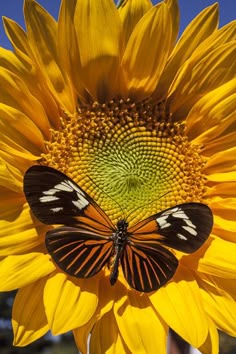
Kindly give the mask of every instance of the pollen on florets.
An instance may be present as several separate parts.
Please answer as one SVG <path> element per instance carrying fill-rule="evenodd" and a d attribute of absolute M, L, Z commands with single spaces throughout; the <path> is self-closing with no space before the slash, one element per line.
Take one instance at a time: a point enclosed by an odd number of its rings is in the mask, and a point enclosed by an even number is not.
<path fill-rule="evenodd" d="M 150 214 L 182 202 L 195 201 L 200 201 L 205 189 L 205 180 L 202 171 L 205 162 L 200 156 L 197 146 L 191 145 L 185 133 L 185 125 L 172 121 L 171 116 L 166 110 L 164 103 L 157 104 L 150 101 L 136 103 L 129 100 L 117 99 L 102 104 L 95 102 L 84 105 L 79 105 L 77 113 L 72 116 L 66 115 L 61 118 L 61 126 L 59 130 L 53 130 L 51 141 L 46 142 L 47 154 L 43 155 L 44 163 L 58 169 L 68 175 L 91 195 L 114 221 L 121 215 L 126 214 L 133 210 L 138 209 L 135 218 L 139 219 Z"/>

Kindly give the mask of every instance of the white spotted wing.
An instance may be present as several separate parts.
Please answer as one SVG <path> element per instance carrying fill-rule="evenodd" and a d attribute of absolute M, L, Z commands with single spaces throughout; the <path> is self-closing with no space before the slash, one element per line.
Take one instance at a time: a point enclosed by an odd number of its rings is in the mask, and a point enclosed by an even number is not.
<path fill-rule="evenodd" d="M 81 222 L 85 217 L 99 222 L 107 228 L 107 230 L 114 229 L 114 227 L 110 220 L 89 195 L 84 191 L 72 180 L 64 174 L 50 167 L 38 165 L 36 165 L 29 168 L 26 172 L 24 178 L 24 192 L 27 200 L 33 213 L 42 223 L 51 225 L 54 224 L 62 224 L 71 226 Z"/>
<path fill-rule="evenodd" d="M 154 240 L 158 240 L 159 244 L 187 253 L 192 253 L 199 249 L 208 238 L 213 226 L 213 216 L 211 210 L 207 205 L 200 203 L 184 203 L 168 209 L 152 216 L 140 222 L 130 229 L 129 232 L 133 233 L 136 240 L 140 242 L 144 241 L 146 242 Z"/>

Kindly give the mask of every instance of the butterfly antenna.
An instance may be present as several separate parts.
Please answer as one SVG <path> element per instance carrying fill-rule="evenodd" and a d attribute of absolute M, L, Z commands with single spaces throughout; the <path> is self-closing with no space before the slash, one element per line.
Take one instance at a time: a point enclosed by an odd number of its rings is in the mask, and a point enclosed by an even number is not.
<path fill-rule="evenodd" d="M 131 215 L 139 209 L 143 208 L 162 198 L 166 195 L 170 193 L 170 191 L 168 191 L 159 197 L 155 199 L 150 202 L 149 202 L 146 204 L 140 206 L 130 212 L 126 218 L 128 221 L 128 219 L 130 216 Z"/>
<path fill-rule="evenodd" d="M 118 202 L 114 199 L 106 192 L 100 187 L 95 183 L 91 177 L 87 175 L 87 176 L 94 185 L 99 189 L 109 198 L 118 206 L 121 211 L 122 211 L 123 215 L 125 215 L 124 210 Z"/>

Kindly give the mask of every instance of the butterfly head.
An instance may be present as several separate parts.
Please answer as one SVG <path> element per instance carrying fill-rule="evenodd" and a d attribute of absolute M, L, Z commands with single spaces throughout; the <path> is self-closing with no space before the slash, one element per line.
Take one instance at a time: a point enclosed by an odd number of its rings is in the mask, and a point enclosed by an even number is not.
<path fill-rule="evenodd" d="M 122 218 L 123 219 L 118 220 L 117 225 L 117 229 L 121 231 L 126 231 L 128 227 L 129 224 L 128 223 L 126 219 Z"/>

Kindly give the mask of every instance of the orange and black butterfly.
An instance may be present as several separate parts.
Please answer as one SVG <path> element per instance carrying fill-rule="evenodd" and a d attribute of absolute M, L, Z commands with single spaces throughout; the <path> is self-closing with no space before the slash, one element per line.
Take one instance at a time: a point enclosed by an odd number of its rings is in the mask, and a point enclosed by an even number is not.
<path fill-rule="evenodd" d="M 111 286 L 117 281 L 119 268 L 121 266 L 125 278 L 130 286 L 140 292 L 150 292 L 158 289 L 172 278 L 178 265 L 178 260 L 168 248 L 172 248 L 187 253 L 192 253 L 201 247 L 208 237 L 211 231 L 213 223 L 212 213 L 208 206 L 200 203 L 186 203 L 178 205 L 151 216 L 133 226 L 130 227 L 126 219 L 120 219 L 115 225 L 93 199 L 68 177 L 55 169 L 39 165 L 30 167 L 27 171 L 24 178 L 24 193 L 34 215 L 44 224 L 59 224 L 63 225 L 50 230 L 46 233 L 46 246 L 50 255 L 58 266 L 68 274 L 80 278 L 86 278 L 94 276 L 106 265 L 111 269 L 110 280 Z"/>

